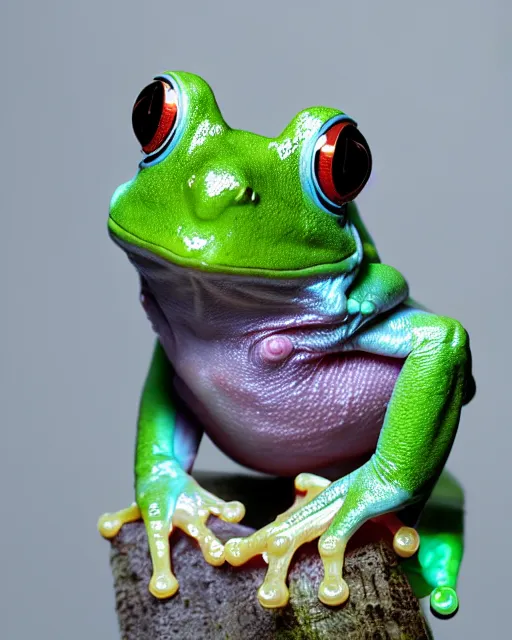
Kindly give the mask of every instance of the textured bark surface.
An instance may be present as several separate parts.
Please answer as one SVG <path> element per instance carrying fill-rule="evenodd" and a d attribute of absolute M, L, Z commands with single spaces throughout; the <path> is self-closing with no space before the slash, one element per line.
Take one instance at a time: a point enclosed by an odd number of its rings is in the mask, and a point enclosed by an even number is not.
<path fill-rule="evenodd" d="M 345 564 L 345 576 L 351 590 L 350 599 L 344 607 L 332 608 L 322 605 L 317 598 L 317 591 L 322 575 L 322 567 L 315 543 L 307 544 L 297 552 L 289 574 L 290 604 L 282 610 L 265 610 L 258 603 L 256 593 L 265 573 L 265 563 L 260 558 L 243 567 L 233 568 L 226 564 L 217 568 L 208 566 L 194 542 L 181 533 L 172 534 L 172 559 L 174 571 L 180 583 L 180 591 L 168 601 L 158 601 L 148 591 L 151 568 L 144 527 L 141 522 L 126 525 L 112 542 L 111 562 L 114 578 L 117 611 L 123 640 L 262 640 L 266 639 L 295 640 L 339 638 L 345 640 L 427 640 L 430 636 L 418 603 L 383 531 L 373 525 L 366 525 L 349 549 Z M 246 503 L 249 521 L 252 527 L 259 527 L 290 505 L 291 487 L 286 480 L 205 474 L 196 475 L 202 485 L 226 499 L 238 498 Z M 231 537 L 248 535 L 253 529 L 239 524 L 228 524 L 212 519 L 211 527 L 223 542 Z"/>

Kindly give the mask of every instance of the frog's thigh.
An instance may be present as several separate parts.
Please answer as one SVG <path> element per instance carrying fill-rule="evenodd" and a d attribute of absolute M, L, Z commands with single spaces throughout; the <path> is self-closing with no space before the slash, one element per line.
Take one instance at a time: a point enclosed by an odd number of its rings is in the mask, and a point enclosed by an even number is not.
<path fill-rule="evenodd" d="M 404 364 L 398 377 L 388 406 L 374 457 L 374 465 L 379 466 L 384 476 L 417 499 L 428 487 L 429 492 L 441 472 L 451 447 L 459 420 L 466 382 L 470 374 L 469 367 L 470 357 L 467 333 L 458 321 L 409 307 L 404 307 L 355 338 L 352 343 L 353 347 L 379 354 L 405 358 Z"/>
<path fill-rule="evenodd" d="M 345 500 L 327 532 L 322 536 L 319 546 L 325 564 L 326 580 L 320 596 L 325 602 L 339 603 L 344 585 L 337 577 L 348 539 L 363 522 L 372 517 L 400 509 L 408 505 L 425 500 L 441 471 L 451 448 L 458 424 L 470 359 L 467 335 L 462 326 L 455 320 L 405 306 L 352 339 L 346 349 L 361 350 L 388 356 L 406 358 L 396 383 L 387 410 L 375 453 L 365 465 L 355 472 Z"/>

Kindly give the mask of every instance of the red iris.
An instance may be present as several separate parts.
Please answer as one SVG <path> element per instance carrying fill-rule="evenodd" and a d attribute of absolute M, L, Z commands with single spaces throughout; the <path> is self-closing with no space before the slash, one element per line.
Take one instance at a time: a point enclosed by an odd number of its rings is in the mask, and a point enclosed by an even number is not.
<path fill-rule="evenodd" d="M 349 121 L 343 121 L 333 124 L 325 133 L 325 141 L 317 152 L 315 159 L 315 171 L 319 187 L 325 197 L 336 204 L 341 205 L 354 199 L 364 187 L 370 175 L 372 162 L 370 149 L 366 141 L 353 122 Z"/>
<path fill-rule="evenodd" d="M 158 150 L 169 136 L 175 124 L 177 113 L 177 95 L 170 83 L 162 80 L 156 80 L 142 90 L 135 102 L 132 113 L 132 124 L 134 132 L 145 153 L 150 154 Z"/>

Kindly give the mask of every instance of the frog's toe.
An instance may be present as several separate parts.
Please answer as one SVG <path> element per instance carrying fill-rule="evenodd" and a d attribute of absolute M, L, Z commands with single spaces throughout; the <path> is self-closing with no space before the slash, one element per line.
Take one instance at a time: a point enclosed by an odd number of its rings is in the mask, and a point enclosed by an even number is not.
<path fill-rule="evenodd" d="M 360 310 L 362 315 L 366 315 L 366 316 L 375 314 L 377 310 L 377 306 L 376 305 L 373 301 L 369 300 L 364 300 L 361 304 Z"/>
<path fill-rule="evenodd" d="M 116 512 L 103 514 L 99 519 L 97 526 L 100 534 L 105 538 L 110 539 L 116 536 L 124 524 L 136 521 L 141 518 L 141 513 L 139 508 L 135 502 L 129 507 Z"/>
<path fill-rule="evenodd" d="M 273 579 L 275 580 L 266 579 L 264 583 L 259 588 L 257 596 L 260 603 L 264 608 L 279 608 L 285 606 L 289 600 L 289 591 L 284 579 Z"/>
<path fill-rule="evenodd" d="M 375 301 L 370 297 L 366 297 L 364 300 L 360 301 L 354 298 L 349 298 L 347 301 L 347 311 L 349 315 L 355 315 L 360 314 L 364 316 L 368 316 L 373 315 L 377 312 L 377 305 Z"/>
<path fill-rule="evenodd" d="M 210 507 L 210 512 L 212 515 L 216 515 L 221 519 L 227 522 L 233 523 L 237 523 L 241 521 L 245 515 L 245 506 L 239 501 L 224 502 L 220 507 L 214 506 Z"/>
<path fill-rule="evenodd" d="M 393 548 L 396 554 L 403 558 L 408 558 L 412 556 L 418 551 L 420 544 L 420 536 L 416 529 L 403 525 L 401 521 L 395 513 L 386 513 L 371 519 L 375 522 L 385 527 L 393 536 Z"/>
<path fill-rule="evenodd" d="M 341 576 L 337 577 L 332 576 L 329 579 L 325 579 L 321 582 L 318 593 L 319 600 L 323 603 L 329 606 L 338 606 L 345 603 L 349 596 L 349 589 L 347 584 Z"/>
<path fill-rule="evenodd" d="M 226 542 L 224 549 L 225 558 L 230 565 L 235 566 L 239 566 L 243 564 L 246 560 L 246 555 L 242 548 L 244 539 L 240 538 L 232 538 Z"/>
<path fill-rule="evenodd" d="M 418 551 L 420 543 L 420 537 L 418 533 L 414 528 L 403 526 L 394 534 L 393 547 L 397 555 L 403 558 L 408 558 L 415 554 Z"/>
<path fill-rule="evenodd" d="M 347 311 L 350 315 L 354 315 L 360 313 L 361 309 L 361 305 L 359 301 L 353 298 L 349 298 L 347 301 Z"/>
<path fill-rule="evenodd" d="M 196 503 L 201 505 L 201 509 L 197 513 L 212 515 L 220 518 L 221 520 L 232 523 L 237 523 L 241 521 L 245 515 L 245 507 L 240 501 L 231 501 L 227 502 L 216 496 L 203 488 L 194 482 L 194 499 Z M 185 512 L 196 511 L 194 506 L 191 510 L 190 498 L 184 498 L 185 501 L 183 505 Z M 178 503 L 178 508 L 180 507 L 180 503 Z"/>
<path fill-rule="evenodd" d="M 223 501 L 194 483 L 190 491 L 182 494 L 178 500 L 172 523 L 197 541 L 206 561 L 213 566 L 221 566 L 225 560 L 225 553 L 224 546 L 206 525 L 207 520 L 211 515 L 216 516 L 225 521 L 233 523 L 239 522 L 245 516 L 245 508 L 243 504 L 237 501 L 227 502 Z"/>
<path fill-rule="evenodd" d="M 302 473 L 295 477 L 294 483 L 295 489 L 298 491 L 316 495 L 332 483 L 329 480 L 320 476 L 310 473 Z M 314 496 L 309 495 L 310 498 Z"/>
<path fill-rule="evenodd" d="M 320 539 L 318 545 L 319 552 L 324 566 L 324 578 L 320 585 L 318 593 L 319 600 L 325 604 L 331 606 L 341 605 L 349 598 L 349 588 L 342 576 L 343 570 L 343 566 L 346 543 L 335 536 L 326 533 Z"/>
<path fill-rule="evenodd" d="M 202 552 L 203 556 L 208 563 L 214 566 L 219 566 L 223 564 L 225 560 L 224 551 L 224 546 L 205 524 L 205 523 L 198 518 L 192 521 L 186 522 L 179 520 L 175 517 L 176 526 L 180 528 L 192 538 L 197 541 Z"/>
<path fill-rule="evenodd" d="M 302 543 L 300 536 L 297 538 L 291 535 L 281 534 L 277 534 L 269 539 L 267 545 L 267 550 L 264 556 L 268 563 L 268 567 L 264 581 L 258 591 L 258 598 L 261 605 L 266 608 L 276 608 L 285 606 L 288 602 L 289 598 L 289 592 L 286 582 L 289 566 L 295 552 Z"/>
<path fill-rule="evenodd" d="M 224 548 L 225 559 L 233 566 L 240 566 L 252 558 L 265 552 L 268 536 L 271 529 L 271 524 L 267 526 L 251 535 L 246 538 L 233 538 L 227 541 Z"/>
<path fill-rule="evenodd" d="M 171 597 L 178 591 L 179 585 L 177 580 L 170 570 L 162 570 L 157 573 L 154 573 L 150 581 L 149 590 L 157 599 L 165 599 Z"/>
<path fill-rule="evenodd" d="M 430 596 L 430 604 L 432 612 L 436 615 L 442 617 L 448 617 L 453 615 L 457 612 L 459 605 L 459 599 L 454 588 L 447 586 L 437 586 L 432 592 Z"/>
<path fill-rule="evenodd" d="M 310 502 L 326 488 L 332 483 L 330 481 L 320 476 L 310 473 L 302 473 L 296 476 L 294 483 L 295 491 L 295 500 L 291 507 L 276 518 L 276 521 L 285 521 L 290 515 L 298 510 L 298 508 Z"/>
<path fill-rule="evenodd" d="M 342 486 L 338 484 L 332 486 L 328 480 L 312 474 L 300 474 L 297 478 L 295 484 L 298 495 L 293 506 L 287 511 L 279 516 L 271 523 L 246 538 L 235 538 L 228 541 L 225 546 L 225 558 L 231 564 L 237 567 L 256 555 L 262 555 L 269 565 L 264 580 L 258 592 L 258 598 L 261 605 L 266 608 L 274 608 L 286 606 L 290 595 L 286 585 L 287 575 L 291 560 L 299 547 L 317 538 L 325 532 L 342 503 L 345 493 Z M 330 490 L 330 495 L 326 496 L 322 492 Z"/>

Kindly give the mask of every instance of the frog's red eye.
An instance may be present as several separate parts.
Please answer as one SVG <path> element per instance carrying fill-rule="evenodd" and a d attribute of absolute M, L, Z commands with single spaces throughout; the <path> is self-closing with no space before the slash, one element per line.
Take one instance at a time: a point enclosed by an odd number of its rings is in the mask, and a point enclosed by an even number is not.
<path fill-rule="evenodd" d="M 169 82 L 161 80 L 156 80 L 142 90 L 135 102 L 132 113 L 132 124 L 134 132 L 145 154 L 150 154 L 158 150 L 164 143 L 172 132 L 177 117 L 177 94 Z"/>
<path fill-rule="evenodd" d="M 334 124 L 326 131 L 322 137 L 316 152 L 314 169 L 318 185 L 323 195 L 332 202 L 338 205 L 344 204 L 354 199 L 364 187 L 370 175 L 372 162 L 370 149 L 365 139 L 353 121 L 342 121 Z"/>

